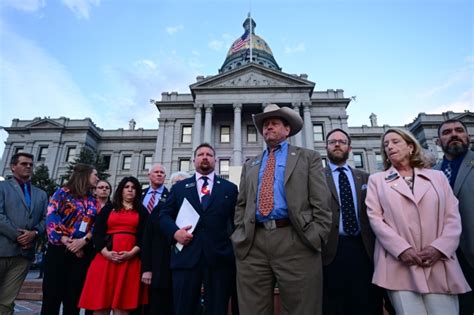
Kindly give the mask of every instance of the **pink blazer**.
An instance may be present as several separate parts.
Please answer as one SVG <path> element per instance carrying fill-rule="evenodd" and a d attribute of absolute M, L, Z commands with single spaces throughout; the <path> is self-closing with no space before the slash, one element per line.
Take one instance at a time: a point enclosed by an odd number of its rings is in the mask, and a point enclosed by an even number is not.
<path fill-rule="evenodd" d="M 373 283 L 381 287 L 392 290 L 406 290 L 421 293 L 440 293 L 455 294 L 467 292 L 470 288 L 465 279 L 458 262 L 455 252 L 458 246 L 461 232 L 461 223 L 458 208 L 458 203 L 446 178 L 442 172 L 429 169 L 415 169 L 414 188 L 413 193 L 394 167 L 369 177 L 366 203 L 369 220 L 376 237 L 374 260 L 375 267 L 373 279 Z M 411 247 L 418 251 L 429 245 L 433 246 L 446 256 L 430 267 L 406 266 L 397 258 L 403 251 Z"/>

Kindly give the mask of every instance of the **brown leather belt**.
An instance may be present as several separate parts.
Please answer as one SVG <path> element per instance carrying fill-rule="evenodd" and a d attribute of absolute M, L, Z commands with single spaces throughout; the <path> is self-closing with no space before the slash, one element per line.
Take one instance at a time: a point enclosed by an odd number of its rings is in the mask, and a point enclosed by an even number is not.
<path fill-rule="evenodd" d="M 291 225 L 291 221 L 287 218 L 284 219 L 270 220 L 263 222 L 258 222 L 257 221 L 256 226 L 259 227 L 269 230 L 273 230 L 273 229 L 285 227 Z"/>

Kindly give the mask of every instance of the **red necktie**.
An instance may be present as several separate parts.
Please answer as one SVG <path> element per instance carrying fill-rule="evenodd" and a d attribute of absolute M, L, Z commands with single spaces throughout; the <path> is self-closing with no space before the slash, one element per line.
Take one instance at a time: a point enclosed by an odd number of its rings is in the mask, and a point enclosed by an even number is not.
<path fill-rule="evenodd" d="M 150 193 L 152 194 L 148 203 L 147 208 L 148 212 L 151 213 L 154 207 L 155 200 L 155 196 L 157 191 L 155 190 L 154 190 Z"/>
<path fill-rule="evenodd" d="M 268 158 L 265 170 L 262 178 L 262 182 L 260 186 L 259 197 L 259 211 L 262 216 L 268 216 L 272 210 L 274 206 L 274 184 L 275 162 L 274 149 L 270 149 Z"/>
<path fill-rule="evenodd" d="M 204 207 L 206 206 L 208 201 L 209 201 L 210 195 L 210 191 L 208 182 L 208 178 L 207 176 L 203 176 L 200 178 L 204 181 L 202 186 L 201 189 L 201 203 L 203 206 Z"/>

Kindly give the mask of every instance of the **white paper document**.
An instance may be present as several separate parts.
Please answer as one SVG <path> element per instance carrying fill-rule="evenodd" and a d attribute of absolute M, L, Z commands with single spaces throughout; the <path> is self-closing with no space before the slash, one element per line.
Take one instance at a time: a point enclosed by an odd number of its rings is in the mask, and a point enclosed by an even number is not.
<path fill-rule="evenodd" d="M 197 224 L 200 217 L 200 216 L 194 208 L 189 202 L 185 197 L 179 211 L 175 222 L 177 226 L 181 229 L 181 228 L 189 225 L 193 226 L 188 231 L 188 233 L 192 233 L 194 230 Z M 182 250 L 183 246 L 182 244 L 178 243 L 176 243 L 176 248 L 180 251 Z"/>

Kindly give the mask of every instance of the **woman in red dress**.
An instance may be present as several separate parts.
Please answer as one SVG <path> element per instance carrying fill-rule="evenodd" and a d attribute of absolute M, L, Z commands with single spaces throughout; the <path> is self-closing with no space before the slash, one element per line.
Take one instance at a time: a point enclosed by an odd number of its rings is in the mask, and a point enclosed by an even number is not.
<path fill-rule="evenodd" d="M 98 216 L 93 235 L 93 240 L 97 253 L 89 268 L 79 303 L 79 307 L 94 311 L 97 315 L 109 314 L 112 309 L 115 315 L 127 314 L 138 306 L 147 302 L 146 288 L 140 281 L 140 272 L 141 266 L 139 253 L 141 245 L 142 233 L 147 214 L 141 203 L 141 185 L 135 177 L 125 177 L 119 184 L 114 195 L 112 205 L 107 205 L 103 208 Z"/>

